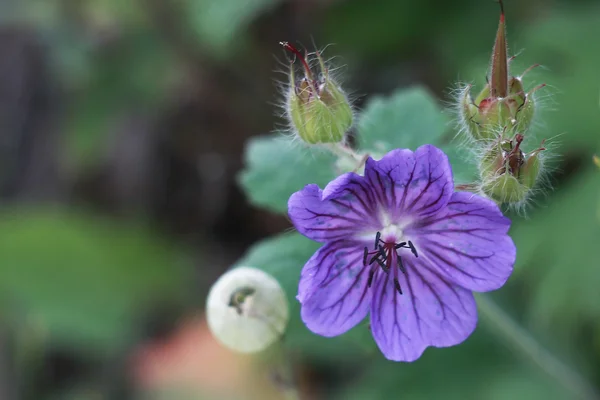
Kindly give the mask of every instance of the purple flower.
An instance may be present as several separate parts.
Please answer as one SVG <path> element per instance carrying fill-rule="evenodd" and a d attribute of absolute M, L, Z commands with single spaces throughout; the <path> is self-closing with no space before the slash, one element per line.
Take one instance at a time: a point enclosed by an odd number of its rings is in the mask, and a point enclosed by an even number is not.
<path fill-rule="evenodd" d="M 342 334 L 359 323 L 369 313 L 373 337 L 386 358 L 397 361 L 413 361 L 419 358 L 427 346 L 444 347 L 460 344 L 474 331 L 477 321 L 477 310 L 472 291 L 483 292 L 497 289 L 503 285 L 511 274 L 516 255 L 515 245 L 507 234 L 510 224 L 493 201 L 470 193 L 455 192 L 451 167 L 445 154 L 435 146 L 425 145 L 413 152 L 409 150 L 393 150 L 378 161 L 368 158 L 363 176 L 348 172 L 331 182 L 322 190 L 314 183 L 291 195 L 288 205 L 290 218 L 299 232 L 309 238 L 325 244 L 311 257 L 302 270 L 297 297 L 301 304 L 301 317 L 308 328 L 316 334 L 329 337 Z"/>

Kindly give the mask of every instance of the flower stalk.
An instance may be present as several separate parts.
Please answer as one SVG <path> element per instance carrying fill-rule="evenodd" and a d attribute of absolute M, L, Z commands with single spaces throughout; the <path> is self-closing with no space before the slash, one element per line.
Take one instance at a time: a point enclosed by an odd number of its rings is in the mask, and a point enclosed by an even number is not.
<path fill-rule="evenodd" d="M 577 398 L 584 400 L 600 400 L 600 395 L 592 385 L 576 371 L 571 368 L 544 347 L 524 329 L 513 320 L 488 296 L 480 293 L 477 297 L 478 309 L 482 317 L 490 323 L 493 332 L 503 339 L 521 355 L 527 357 L 531 362 L 542 370 L 550 377 L 570 392 Z"/>

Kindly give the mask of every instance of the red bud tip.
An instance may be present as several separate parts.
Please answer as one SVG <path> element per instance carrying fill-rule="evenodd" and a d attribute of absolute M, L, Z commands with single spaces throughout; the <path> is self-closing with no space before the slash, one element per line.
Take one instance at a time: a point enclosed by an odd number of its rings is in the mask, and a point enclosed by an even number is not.
<path fill-rule="evenodd" d="M 305 70 L 306 74 L 309 79 L 313 80 L 312 75 L 312 73 L 308 64 L 305 57 L 304 57 L 300 51 L 288 42 L 286 41 L 282 41 L 278 43 L 286 50 L 292 53 L 298 58 L 300 59 L 302 63 Z"/>
<path fill-rule="evenodd" d="M 516 148 L 521 144 L 524 139 L 524 136 L 521 134 L 516 134 L 515 136 L 515 140 L 517 144 Z"/>
<path fill-rule="evenodd" d="M 505 25 L 504 10 L 502 0 L 498 0 L 501 10 L 500 20 L 494 46 L 492 57 L 491 66 L 490 93 L 492 97 L 506 97 L 508 93 L 508 64 L 507 49 L 505 29 Z"/>

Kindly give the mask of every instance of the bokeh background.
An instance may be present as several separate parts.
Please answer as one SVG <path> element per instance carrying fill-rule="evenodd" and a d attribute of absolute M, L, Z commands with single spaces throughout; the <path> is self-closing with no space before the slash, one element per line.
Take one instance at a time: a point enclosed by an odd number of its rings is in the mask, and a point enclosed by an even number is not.
<path fill-rule="evenodd" d="M 386 95 L 402 87 L 421 84 L 443 101 L 449 101 L 454 81 L 483 83 L 498 19 L 498 6 L 491 0 L 376 0 L 2 0 L 0 10 L 0 399 L 282 399 L 260 362 L 225 350 L 213 340 L 202 317 L 205 298 L 211 283 L 245 253 L 251 243 L 289 228 L 289 220 L 249 204 L 237 183 L 247 139 L 279 127 L 277 82 L 286 59 L 277 42 L 284 40 L 308 47 L 330 45 L 324 55 L 340 68 L 344 88 L 352 93 L 359 109 L 374 95 Z M 517 72 L 536 62 L 544 66 L 528 74 L 529 82 L 549 84 L 539 93 L 545 108 L 535 129 L 538 137 L 552 139 L 551 185 L 554 189 L 537 197 L 526 217 L 514 215 L 513 235 L 520 251 L 515 275 L 495 299 L 530 335 L 596 386 L 600 379 L 600 173 L 590 161 L 600 142 L 600 4 L 595 0 L 505 0 L 509 45 Z M 503 343 L 501 336 L 483 325 L 463 346 L 442 351 L 431 350 L 415 365 L 384 363 L 376 352 L 366 361 L 350 350 L 325 357 L 311 352 L 294 354 L 294 370 L 300 393 L 306 399 L 460 398 L 465 399 L 568 399 L 573 397 L 522 354 Z"/>

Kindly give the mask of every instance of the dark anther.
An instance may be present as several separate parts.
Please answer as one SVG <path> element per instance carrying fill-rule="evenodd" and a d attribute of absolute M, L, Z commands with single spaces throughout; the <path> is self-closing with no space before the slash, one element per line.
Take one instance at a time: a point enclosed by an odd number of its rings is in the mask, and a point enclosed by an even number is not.
<path fill-rule="evenodd" d="M 401 287 L 398 280 L 396 279 L 398 278 L 394 278 L 394 284 L 396 289 L 399 293 L 400 294 L 402 295 L 403 294 L 401 288 Z"/>
<path fill-rule="evenodd" d="M 403 264 L 402 260 L 400 256 L 397 256 L 398 266 L 398 267 L 402 273 L 406 274 L 406 271 Z"/>
<path fill-rule="evenodd" d="M 377 250 L 379 242 L 380 242 L 381 234 L 380 232 L 377 232 L 376 235 L 374 247 L 375 250 Z"/>
<path fill-rule="evenodd" d="M 379 261 L 379 256 L 380 256 L 379 254 L 375 254 L 369 261 L 369 265 L 371 265 L 373 262 L 378 261 Z M 386 259 L 382 260 L 385 261 L 385 260 Z"/>
<path fill-rule="evenodd" d="M 414 256 L 418 258 L 418 254 L 416 249 L 412 242 L 410 241 L 408 241 L 408 244 L 411 251 Z"/>
<path fill-rule="evenodd" d="M 395 254 L 397 259 L 396 263 L 398 268 L 402 273 L 407 274 L 407 271 L 398 251 L 400 248 L 409 249 L 414 256 L 418 258 L 418 253 L 414 245 L 411 241 L 406 241 L 395 243 L 388 241 L 381 241 L 381 232 L 377 232 L 374 245 L 376 251 L 370 251 L 365 246 L 363 257 L 363 264 L 366 266 L 371 265 L 375 262 L 387 274 L 393 266 L 394 263 L 393 258 Z M 368 279 L 368 286 L 371 287 L 374 276 L 377 269 L 372 267 Z M 394 278 L 395 289 L 402 295 L 403 293 L 397 278 Z"/>
<path fill-rule="evenodd" d="M 384 272 L 388 273 L 389 271 L 389 269 L 383 261 L 378 258 L 375 258 L 375 260 L 380 266 L 384 271 Z"/>

